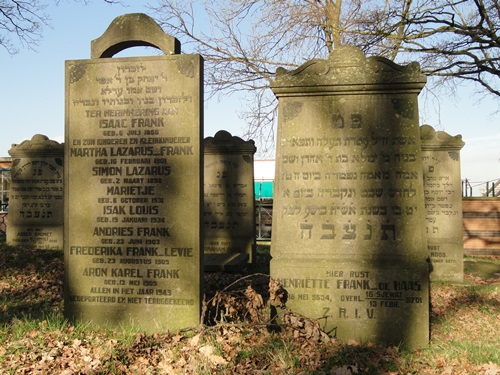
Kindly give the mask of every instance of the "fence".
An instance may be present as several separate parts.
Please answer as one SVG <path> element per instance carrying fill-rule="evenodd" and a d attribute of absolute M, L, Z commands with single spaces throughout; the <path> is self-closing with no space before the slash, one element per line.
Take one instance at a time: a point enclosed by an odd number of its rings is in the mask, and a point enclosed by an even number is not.
<path fill-rule="evenodd" d="M 467 178 L 462 181 L 462 197 L 468 198 L 469 197 L 473 197 L 474 193 L 473 188 L 479 188 L 479 194 L 476 194 L 476 196 L 495 197 L 500 197 L 500 179 L 483 182 L 476 183 L 473 185 Z"/>
<path fill-rule="evenodd" d="M 256 233 L 258 241 L 271 241 L 272 221 L 272 217 L 273 205 L 272 200 L 263 200 L 255 202 L 256 212 Z"/>
<path fill-rule="evenodd" d="M 464 249 L 464 253 L 468 255 L 500 255 L 500 199 L 496 198 L 489 198 L 481 197 L 479 198 L 466 198 L 462 199 L 463 217 Z"/>

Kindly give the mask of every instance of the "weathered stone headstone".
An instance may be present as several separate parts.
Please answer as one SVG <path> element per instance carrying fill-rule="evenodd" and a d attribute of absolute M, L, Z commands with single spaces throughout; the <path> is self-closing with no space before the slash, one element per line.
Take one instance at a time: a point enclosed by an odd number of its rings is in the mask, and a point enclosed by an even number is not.
<path fill-rule="evenodd" d="M 255 243 L 255 213 L 253 159 L 256 150 L 254 140 L 245 141 L 225 131 L 219 131 L 212 137 L 204 138 L 204 239 L 205 270 L 214 271 L 218 270 L 235 271 L 254 261 Z"/>
<path fill-rule="evenodd" d="M 179 41 L 164 33 L 152 19 L 142 14 L 130 14 L 116 18 L 101 37 L 92 43 L 92 59 L 66 61 L 66 146 L 65 191 L 65 312 L 67 317 L 99 323 L 123 324 L 132 323 L 148 331 L 167 329 L 173 330 L 199 324 L 201 281 L 201 267 L 202 147 L 203 60 L 199 55 L 180 54 Z M 150 45 L 161 49 L 165 56 L 123 58 L 109 58 L 122 49 L 137 45 Z"/>
<path fill-rule="evenodd" d="M 11 173 L 12 159 L 9 157 L 0 157 L 0 237 L 5 237 L 6 233 L 8 210 L 8 206 L 10 190 L 11 180 Z"/>
<path fill-rule="evenodd" d="M 460 166 L 460 151 L 464 145 L 461 135 L 452 136 L 442 131 L 437 131 L 429 125 L 422 125 L 420 130 L 423 164 L 424 190 L 427 226 L 426 227 L 428 246 L 432 269 L 430 275 L 431 280 L 454 281 L 459 282 L 463 281 L 463 258 L 464 252 L 462 222 L 462 204 Z"/>
<path fill-rule="evenodd" d="M 425 230 L 425 215 L 417 97 L 426 80 L 417 64 L 399 66 L 386 59 L 376 57 L 366 58 L 358 48 L 343 46 L 332 53 L 328 60 L 312 60 L 293 71 L 279 70 L 271 86 L 279 101 L 278 140 L 272 240 L 271 277 L 278 279 L 289 293 L 287 307 L 307 317 L 321 319 L 325 330 L 342 340 L 352 339 L 362 342 L 404 344 L 410 347 L 427 346 L 429 336 L 428 255 Z"/>
<path fill-rule="evenodd" d="M 19 144 L 14 144 L 9 152 L 12 158 L 11 181 L 9 207 L 9 216 L 7 228 L 7 242 L 14 246 L 29 246 L 37 249 L 50 250 L 63 250 L 63 227 L 64 221 L 63 190 L 63 173 L 64 145 L 50 139 L 43 135 L 38 134 L 33 136 L 31 140 L 27 140 Z"/>

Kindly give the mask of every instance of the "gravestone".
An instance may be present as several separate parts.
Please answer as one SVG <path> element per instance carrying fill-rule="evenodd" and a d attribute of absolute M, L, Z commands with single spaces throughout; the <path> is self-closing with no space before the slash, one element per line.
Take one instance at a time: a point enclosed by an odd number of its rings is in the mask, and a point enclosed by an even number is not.
<path fill-rule="evenodd" d="M 205 138 L 204 143 L 204 246 L 205 271 L 237 271 L 242 269 L 247 263 L 252 264 L 255 257 L 255 217 L 253 159 L 256 150 L 254 140 L 245 141 L 225 131 L 219 131 L 212 137 Z"/>
<path fill-rule="evenodd" d="M 116 18 L 100 38 L 92 42 L 92 59 L 66 61 L 66 128 L 65 215 L 65 313 L 68 318 L 115 325 L 131 323 L 147 331 L 174 330 L 199 324 L 201 285 L 201 263 L 202 143 L 203 61 L 199 55 L 180 54 L 180 46 L 176 39 L 165 34 L 153 20 L 144 14 L 130 14 Z M 127 58 L 108 58 L 123 49 L 139 45 L 149 45 L 160 49 L 165 55 Z"/>
<path fill-rule="evenodd" d="M 11 173 L 12 157 L 0 157 L 0 237 L 4 237 L 5 240 L 7 222 L 9 197 L 11 181 Z"/>
<path fill-rule="evenodd" d="M 460 151 L 464 145 L 461 135 L 452 136 L 442 131 L 437 131 L 429 125 L 422 125 L 420 130 L 423 164 L 424 190 L 426 217 L 427 223 L 426 227 L 428 246 L 432 270 L 430 274 L 431 280 L 452 281 L 459 282 L 463 281 L 463 257 L 464 253 L 462 221 L 462 204 L 460 166 Z"/>
<path fill-rule="evenodd" d="M 289 293 L 287 307 L 307 317 L 319 319 L 326 331 L 342 340 L 397 344 L 402 343 L 412 348 L 427 346 L 429 337 L 429 272 L 425 225 L 422 166 L 418 120 L 418 95 L 427 80 L 416 63 L 401 67 L 381 57 L 366 58 L 358 48 L 343 46 L 333 51 L 328 60 L 318 59 L 309 61 L 295 70 L 279 69 L 271 87 L 279 101 L 278 139 L 271 256 L 271 276 L 279 281 Z"/>
<path fill-rule="evenodd" d="M 63 173 L 64 145 L 50 139 L 44 135 L 38 134 L 33 136 L 31 140 L 27 140 L 15 145 L 8 151 L 12 158 L 11 180 L 7 234 L 7 242 L 14 246 L 26 246 L 46 250 L 63 250 L 63 226 L 64 222 L 63 189 Z"/>

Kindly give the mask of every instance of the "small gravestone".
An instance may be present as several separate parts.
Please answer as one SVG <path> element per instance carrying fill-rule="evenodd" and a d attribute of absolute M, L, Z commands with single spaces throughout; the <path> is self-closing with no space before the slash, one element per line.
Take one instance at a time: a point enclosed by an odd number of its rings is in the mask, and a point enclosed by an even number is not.
<path fill-rule="evenodd" d="M 253 157 L 256 150 L 254 141 L 246 141 L 225 131 L 219 131 L 212 137 L 204 138 L 204 241 L 205 270 L 210 271 L 224 270 L 229 271 L 238 271 L 248 263 L 253 264 L 255 256 L 255 217 L 253 163 Z"/>
<path fill-rule="evenodd" d="M 459 282 L 463 281 L 463 259 L 464 249 L 463 245 L 462 212 L 461 180 L 460 173 L 460 151 L 464 145 L 461 135 L 452 136 L 442 131 L 435 131 L 430 125 L 422 125 L 420 130 L 423 164 L 424 189 L 426 216 L 426 228 L 429 252 L 432 269 L 430 274 L 431 280 L 452 281 Z"/>
<path fill-rule="evenodd" d="M 9 196 L 11 181 L 11 172 L 12 159 L 9 157 L 0 157 L 0 236 L 5 238 L 6 232 L 8 209 Z"/>
<path fill-rule="evenodd" d="M 19 144 L 14 144 L 9 152 L 12 158 L 11 180 L 7 234 L 7 242 L 14 246 L 27 246 L 45 250 L 63 250 L 63 227 L 64 221 L 63 190 L 63 171 L 64 145 L 50 139 L 43 135 L 38 134 L 33 136 L 31 140 L 27 140 Z"/>
<path fill-rule="evenodd" d="M 202 144 L 203 59 L 198 55 L 181 54 L 178 40 L 164 33 L 152 19 L 143 14 L 130 14 L 116 18 L 100 38 L 92 42 L 92 59 L 66 61 L 66 104 L 65 233 L 65 313 L 68 318 L 118 325 L 131 323 L 147 331 L 174 330 L 199 324 L 201 285 L 201 260 Z M 124 58 L 107 58 L 124 49 L 139 45 L 155 46 L 163 52 L 163 56 Z"/>
<path fill-rule="evenodd" d="M 307 317 L 318 319 L 326 331 L 342 340 L 406 345 L 413 348 L 427 346 L 429 337 L 429 272 L 425 225 L 422 166 L 418 120 L 418 95 L 426 80 L 416 63 L 401 67 L 386 59 L 377 57 L 366 58 L 358 48 L 344 45 L 333 52 L 327 60 L 312 60 L 293 71 L 279 69 L 271 88 L 279 100 L 279 112 L 276 175 L 271 256 L 271 276 L 279 280 L 289 293 L 287 307 Z"/>

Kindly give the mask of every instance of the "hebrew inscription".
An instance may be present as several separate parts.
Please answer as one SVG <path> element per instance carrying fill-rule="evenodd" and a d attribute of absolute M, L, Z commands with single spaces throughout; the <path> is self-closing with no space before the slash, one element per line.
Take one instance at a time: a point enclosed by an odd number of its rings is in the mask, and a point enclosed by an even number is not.
<path fill-rule="evenodd" d="M 428 240 L 428 247 L 432 268 L 431 279 L 462 282 L 463 278 L 463 258 L 462 205 L 460 167 L 460 150 L 464 144 L 460 135 L 453 137 L 442 131 L 436 132 L 430 125 L 425 125 L 420 128 L 422 143 L 422 154 L 426 219 L 426 232 Z"/>
<path fill-rule="evenodd" d="M 219 131 L 212 137 L 204 138 L 204 216 L 203 220 L 204 230 L 204 254 L 215 254 L 223 258 L 227 255 L 236 254 L 247 254 L 249 264 L 254 262 L 255 240 L 255 218 L 253 174 L 253 156 L 256 150 L 254 141 L 246 141 L 225 131 Z"/>
<path fill-rule="evenodd" d="M 25 141 L 18 145 L 13 145 L 9 152 L 13 159 L 11 175 L 12 181 L 10 190 L 9 213 L 9 223 L 7 227 L 7 241 L 12 245 L 32 247 L 45 250 L 63 250 L 63 171 L 64 145 L 50 140 L 45 136 L 37 134 L 30 141 Z"/>
<path fill-rule="evenodd" d="M 343 247 L 336 246 L 345 243 L 367 246 L 371 243 L 390 244 L 378 247 L 379 252 L 389 251 L 391 244 L 408 240 L 402 237 L 413 218 L 421 214 L 421 181 L 419 141 L 415 136 L 401 134 L 400 130 L 388 131 L 382 136 L 376 136 L 376 120 L 368 111 L 363 112 L 356 108 L 362 107 L 362 99 L 344 98 L 340 100 L 334 98 L 319 104 L 321 99 L 303 106 L 300 116 L 315 118 L 316 124 L 328 129 L 329 134 L 339 136 L 331 137 L 310 137 L 286 136 L 280 138 L 281 164 L 279 189 L 274 193 L 280 197 L 280 216 L 295 224 L 291 229 L 300 240 L 326 242 L 319 250 L 332 254 L 339 253 Z M 337 107 L 337 113 L 329 116 L 318 115 L 320 107 Z M 302 252 L 301 247 L 289 251 Z M 287 123 L 290 128 L 294 123 Z M 312 133 L 308 128 L 307 133 Z"/>

